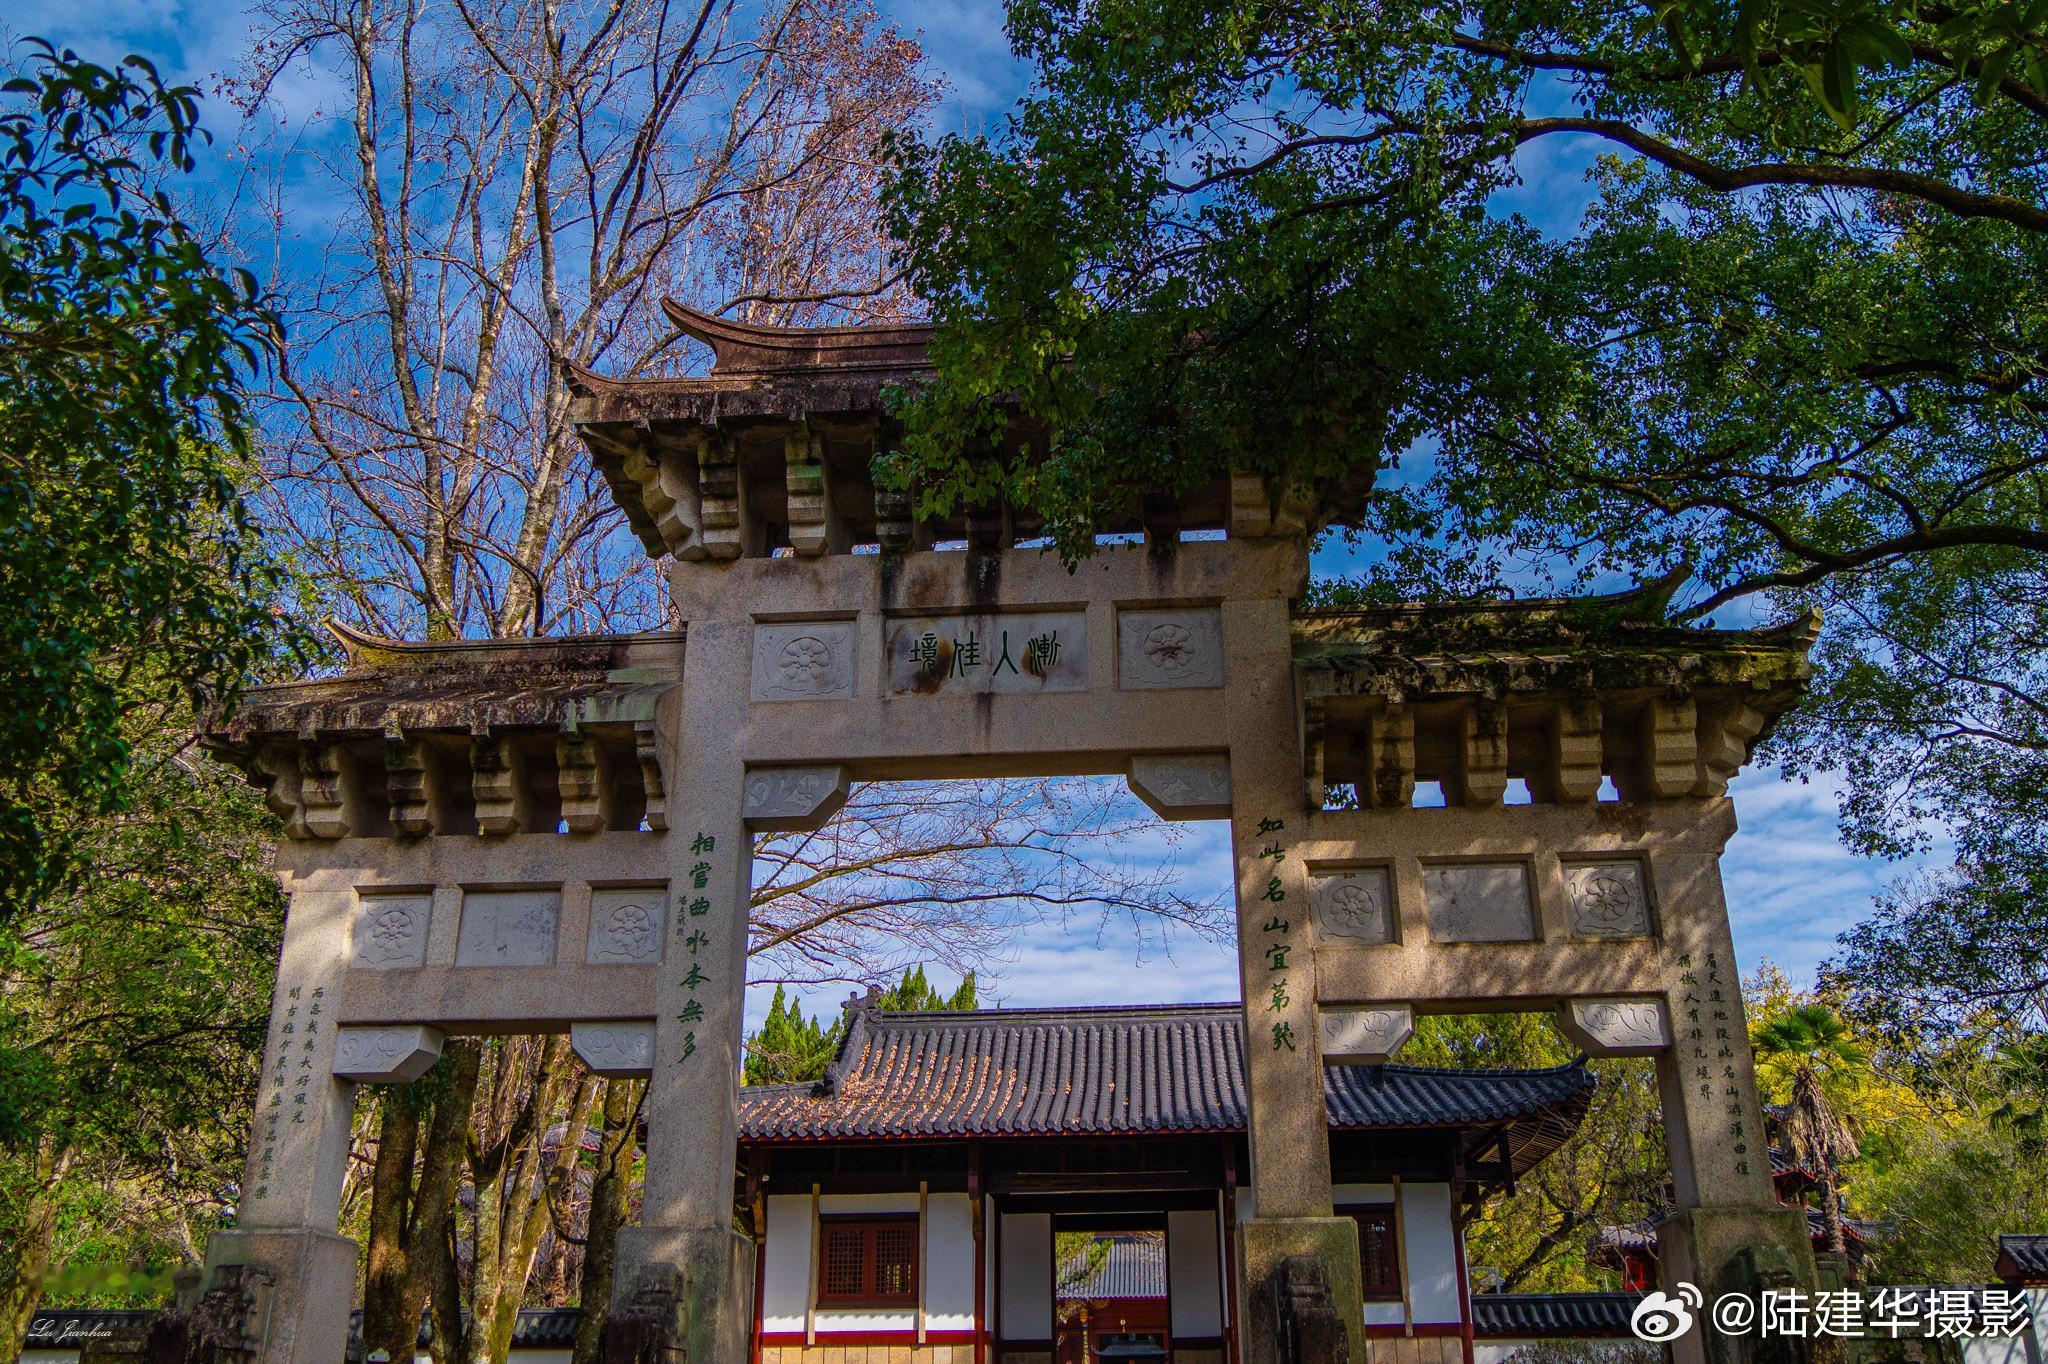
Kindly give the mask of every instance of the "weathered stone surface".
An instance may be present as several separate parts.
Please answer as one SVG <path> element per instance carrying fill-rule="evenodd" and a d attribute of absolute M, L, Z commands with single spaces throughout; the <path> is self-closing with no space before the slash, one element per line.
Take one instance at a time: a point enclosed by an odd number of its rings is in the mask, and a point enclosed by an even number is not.
<path fill-rule="evenodd" d="M 1230 815 L 1232 794 L 1230 760 L 1225 753 L 1199 753 L 1195 754 L 1144 754 L 1131 757 L 1127 778 L 1131 790 L 1163 819 L 1175 820 L 1226 818 Z"/>
<path fill-rule="evenodd" d="M 445 1038 L 439 1030 L 419 1025 L 381 1027 L 340 1027 L 337 1031 L 332 1071 L 337 1078 L 362 1083 L 409 1083 L 428 1073 L 439 1057 Z"/>
<path fill-rule="evenodd" d="M 571 1046 L 590 1071 L 609 1078 L 643 1078 L 650 1072 L 655 1042 L 655 1021 L 649 1018 L 643 1021 L 576 1023 L 571 1026 Z"/>
<path fill-rule="evenodd" d="M 890 694 L 898 696 L 989 693 L 1036 693 L 1085 690 L 1089 685 L 1085 617 L 1081 612 L 1030 612 L 1018 613 L 921 617 L 888 621 L 885 639 Z"/>
<path fill-rule="evenodd" d="M 1119 686 L 1126 689 L 1201 688 L 1221 687 L 1224 682 L 1224 657 L 1219 610 L 1212 608 L 1158 610 L 1129 610 L 1118 613 Z"/>
<path fill-rule="evenodd" d="M 414 968 L 424 964 L 431 907 L 430 894 L 409 892 L 392 894 L 361 893 L 353 920 L 351 967 L 374 970 Z"/>
<path fill-rule="evenodd" d="M 1528 869 L 1522 862 L 1435 865 L 1424 868 L 1424 895 L 1431 939 L 1438 942 L 1489 942 L 1526 941 L 1535 938 L 1533 910 Z"/>
<path fill-rule="evenodd" d="M 593 964 L 642 964 L 661 960 L 666 918 L 667 887 L 659 886 L 593 889 L 586 949 L 586 962 Z"/>
<path fill-rule="evenodd" d="M 1588 938 L 1630 938 L 1650 935 L 1651 927 L 1641 863 L 1633 859 L 1568 862 L 1564 868 L 1572 934 Z"/>
<path fill-rule="evenodd" d="M 852 620 L 799 622 L 755 625 L 750 694 L 755 701 L 842 699 L 854 694 L 856 631 Z"/>
<path fill-rule="evenodd" d="M 1414 1030 L 1414 1012 L 1406 1006 L 1351 1007 L 1326 1005 L 1321 1013 L 1320 1025 L 1322 1057 L 1327 1064 L 1376 1064 L 1391 1059 L 1412 1035 Z"/>
<path fill-rule="evenodd" d="M 1319 941 L 1334 939 L 1380 945 L 1394 941 L 1394 919 L 1388 872 L 1385 868 L 1360 868 L 1310 873 L 1309 892 Z"/>
<path fill-rule="evenodd" d="M 1559 1009 L 1559 1024 L 1564 1032 L 1593 1056 L 1649 1056 L 1668 1048 L 1671 1042 L 1669 1023 L 1663 1001 L 1653 998 L 1590 998 L 1568 1000 Z"/>
<path fill-rule="evenodd" d="M 762 831 L 800 831 L 819 827 L 844 805 L 850 790 L 849 771 L 844 765 L 825 765 L 758 769 L 748 773 L 744 789 L 743 815 L 750 828 Z"/>
<path fill-rule="evenodd" d="M 456 966 L 547 965 L 553 960 L 560 903 L 558 890 L 518 890 L 514 891 L 464 891 L 456 953 Z"/>

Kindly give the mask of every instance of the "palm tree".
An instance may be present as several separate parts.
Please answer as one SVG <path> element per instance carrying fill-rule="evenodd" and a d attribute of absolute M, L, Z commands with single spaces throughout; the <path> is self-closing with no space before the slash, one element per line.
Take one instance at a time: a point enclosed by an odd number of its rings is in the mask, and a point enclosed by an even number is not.
<path fill-rule="evenodd" d="M 1810 1004 L 1795 1009 L 1753 1030 L 1751 1041 L 1759 1058 L 1780 1057 L 1792 1065 L 1791 1097 L 1781 1128 L 1782 1144 L 1797 1167 L 1813 1173 L 1820 1183 L 1825 1250 L 1842 1257 L 1853 1280 L 1853 1265 L 1848 1265 L 1839 1185 L 1842 1166 L 1858 1157 L 1859 1149 L 1849 1123 L 1834 1111 L 1821 1085 L 1821 1072 L 1853 1069 L 1867 1064 L 1867 1054 L 1856 1044 L 1846 1024 L 1824 1004 Z"/>

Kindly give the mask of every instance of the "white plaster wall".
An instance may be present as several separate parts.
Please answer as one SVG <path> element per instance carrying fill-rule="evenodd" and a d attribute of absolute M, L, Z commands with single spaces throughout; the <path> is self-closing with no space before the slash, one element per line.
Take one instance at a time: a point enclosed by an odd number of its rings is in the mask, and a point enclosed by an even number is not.
<path fill-rule="evenodd" d="M 870 1309 L 819 1309 L 812 1316 L 813 1327 L 821 1338 L 833 1332 L 915 1331 L 917 1322 L 915 1309 L 880 1310 Z M 910 1214 L 917 1213 L 919 1197 L 915 1191 L 898 1193 L 839 1195 L 823 1195 L 818 1199 L 820 1216 Z M 807 1256 L 811 1254 L 807 1230 L 805 1250 Z M 805 1292 L 808 1293 L 808 1266 L 806 1262 Z"/>
<path fill-rule="evenodd" d="M 1457 1323 L 1461 1320 L 1457 1275 L 1456 1234 L 1451 1215 L 1452 1206 L 1449 1185 L 1439 1183 L 1404 1183 L 1401 1187 L 1402 1263 L 1414 1322 L 1421 1324 Z M 1333 1187 L 1335 1205 L 1395 1203 L 1395 1192 L 1391 1184 L 1343 1184 Z M 1404 1320 L 1401 1302 L 1366 1302 L 1363 1315 L 1367 1324 L 1400 1324 Z"/>
<path fill-rule="evenodd" d="M 974 1252 L 970 1197 L 964 1193 L 939 1193 L 928 1196 L 923 1248 L 926 1326 L 931 1331 L 962 1331 L 974 1329 Z"/>
<path fill-rule="evenodd" d="M 810 1197 L 806 1195 L 770 1195 L 766 1200 L 767 1228 L 762 1269 L 763 1327 L 768 1332 L 803 1332 L 810 1288 L 810 1267 L 813 1254 Z"/>
<path fill-rule="evenodd" d="M 1172 1334 L 1177 1337 L 1211 1337 L 1223 1334 L 1217 1214 L 1206 1210 L 1170 1211 L 1167 1221 L 1167 1258 Z"/>
<path fill-rule="evenodd" d="M 1008 1214 L 1001 1219 L 1000 1326 L 1005 1339 L 1049 1339 L 1053 1336 L 1052 1219 L 1049 1214 Z"/>
<path fill-rule="evenodd" d="M 75 1349 L 23 1349 L 19 1356 L 20 1364 L 76 1364 L 80 1357 L 80 1351 Z"/>

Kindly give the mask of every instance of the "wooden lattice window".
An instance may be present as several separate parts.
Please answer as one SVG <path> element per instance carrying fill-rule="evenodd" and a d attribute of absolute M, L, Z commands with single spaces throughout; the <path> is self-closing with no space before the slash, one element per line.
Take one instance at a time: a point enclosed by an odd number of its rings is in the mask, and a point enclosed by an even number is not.
<path fill-rule="evenodd" d="M 1401 1297 L 1400 1262 L 1394 1210 L 1391 1204 L 1348 1207 L 1343 1212 L 1352 1217 L 1358 1228 L 1363 1298 L 1367 1300 L 1397 1300 Z"/>
<path fill-rule="evenodd" d="M 831 1306 L 915 1306 L 917 1302 L 918 1223 L 915 1217 L 820 1219 L 819 1303 Z"/>

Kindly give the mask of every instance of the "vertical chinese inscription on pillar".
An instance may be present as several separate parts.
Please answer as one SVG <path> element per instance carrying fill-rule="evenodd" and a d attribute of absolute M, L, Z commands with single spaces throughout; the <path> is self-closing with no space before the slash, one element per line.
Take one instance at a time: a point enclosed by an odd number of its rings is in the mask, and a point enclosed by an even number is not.
<path fill-rule="evenodd" d="M 946 616 L 888 621 L 885 632 L 889 692 L 896 696 L 962 693 L 1031 693 L 1085 689 L 1088 684 L 1084 614 L 1079 612 L 1043 612 L 974 616 Z"/>
<path fill-rule="evenodd" d="M 689 847 L 694 859 L 687 873 L 682 897 L 683 911 L 675 916 L 674 932 L 682 949 L 675 955 L 686 1000 L 676 1019 L 684 1030 L 675 1065 L 684 1066 L 697 1051 L 696 1026 L 704 1021 L 705 1011 L 695 993 L 713 980 L 703 965 L 705 950 L 712 942 L 702 923 L 710 915 L 713 865 L 706 858 L 716 850 L 716 837 L 699 829 Z"/>
<path fill-rule="evenodd" d="M 1288 853 L 1277 837 L 1285 830 L 1285 820 L 1268 816 L 1260 819 L 1254 838 L 1260 845 L 1254 859 L 1264 883 L 1258 897 L 1262 905 L 1270 905 L 1269 917 L 1261 924 L 1263 954 L 1268 970 L 1263 998 L 1253 989 L 1246 1001 L 1248 1010 L 1265 1005 L 1272 1050 L 1298 1051 L 1300 1041 L 1290 1016 L 1296 999 L 1290 990 L 1290 958 L 1294 948 L 1291 938 L 1293 923 L 1287 907 L 1287 895 L 1279 869 Z"/>
<path fill-rule="evenodd" d="M 261 1138 L 253 1199 L 260 1201 L 269 1198 L 272 1175 L 287 1179 L 295 1177 L 288 1165 L 280 1169 L 276 1163 L 278 1147 L 288 1125 L 305 1125 L 314 1077 L 322 1072 L 316 1067 L 316 1051 L 324 1025 L 324 987 L 285 986 L 286 1005 L 269 1041 L 264 1081 L 269 1096 L 261 1102 Z"/>
<path fill-rule="evenodd" d="M 1748 1043 L 1734 1034 L 1731 987 L 1724 976 L 1722 959 L 1713 950 L 1698 955 L 1687 953 L 1679 956 L 1681 993 L 1678 1008 L 1692 1071 L 1688 1082 L 1694 1086 L 1703 1113 L 1714 1112 L 1717 1106 L 1725 1123 L 1724 1135 L 1738 1175 L 1750 1175 L 1749 1122 L 1761 1116 L 1750 1114 L 1737 1066 L 1738 1048 Z"/>

